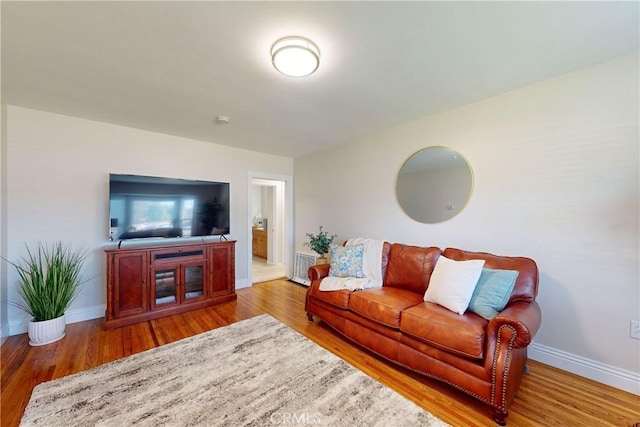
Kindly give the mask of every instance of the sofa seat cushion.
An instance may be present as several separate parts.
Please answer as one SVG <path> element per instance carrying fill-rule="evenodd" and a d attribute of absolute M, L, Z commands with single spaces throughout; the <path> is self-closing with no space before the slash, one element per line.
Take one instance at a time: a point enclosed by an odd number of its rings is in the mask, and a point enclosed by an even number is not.
<path fill-rule="evenodd" d="M 368 289 L 351 293 L 348 306 L 351 311 L 369 319 L 394 328 L 399 328 L 401 312 L 411 306 L 422 303 L 423 299 L 422 295 L 402 289 L 381 287 L 383 288 Z"/>
<path fill-rule="evenodd" d="M 319 281 L 313 283 L 308 292 L 308 297 L 315 298 L 324 302 L 345 310 L 348 308 L 349 299 L 352 291 L 348 290 L 326 291 L 319 291 Z"/>
<path fill-rule="evenodd" d="M 428 301 L 405 309 L 402 313 L 400 323 L 400 330 L 405 333 L 432 346 L 470 358 L 477 359 L 483 359 L 484 355 L 485 337 L 486 328 L 488 324 L 487 320 L 471 312 L 460 315 L 434 303 Z"/>

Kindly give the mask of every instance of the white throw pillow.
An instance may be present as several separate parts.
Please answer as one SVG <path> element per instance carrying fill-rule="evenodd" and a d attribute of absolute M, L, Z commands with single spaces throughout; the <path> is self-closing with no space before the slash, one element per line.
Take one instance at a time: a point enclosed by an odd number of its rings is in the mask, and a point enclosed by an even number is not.
<path fill-rule="evenodd" d="M 485 260 L 476 260 L 456 261 L 440 256 L 438 260 L 431 276 L 428 288 L 424 296 L 424 301 L 436 303 L 448 309 L 461 315 L 466 311 L 485 264 Z"/>

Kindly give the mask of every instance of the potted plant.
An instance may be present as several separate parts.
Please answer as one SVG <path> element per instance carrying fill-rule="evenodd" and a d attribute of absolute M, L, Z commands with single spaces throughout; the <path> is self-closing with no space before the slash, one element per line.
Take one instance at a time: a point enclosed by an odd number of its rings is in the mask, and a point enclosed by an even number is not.
<path fill-rule="evenodd" d="M 319 226 L 319 233 L 315 235 L 311 233 L 306 233 L 306 235 L 310 240 L 303 245 L 307 246 L 315 252 L 319 254 L 320 258 L 319 263 L 326 263 L 326 255 L 329 251 L 329 247 L 333 240 L 337 236 L 336 234 L 329 236 L 328 232 L 323 231 L 323 226 Z"/>
<path fill-rule="evenodd" d="M 16 305 L 31 316 L 28 327 L 28 331 L 31 345 L 36 346 L 48 344 L 64 338 L 66 321 L 65 312 L 78 293 L 81 287 L 80 273 L 87 255 L 85 250 L 72 250 L 70 246 L 59 241 L 50 246 L 39 243 L 35 251 L 30 250 L 27 245 L 27 256 L 22 258 L 17 262 L 10 262 L 15 268 L 19 277 L 18 293 L 20 298 Z"/>

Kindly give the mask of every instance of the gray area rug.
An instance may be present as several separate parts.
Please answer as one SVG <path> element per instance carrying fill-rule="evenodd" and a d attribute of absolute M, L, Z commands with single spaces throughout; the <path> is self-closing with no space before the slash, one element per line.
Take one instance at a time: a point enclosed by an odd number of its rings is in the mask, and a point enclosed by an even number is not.
<path fill-rule="evenodd" d="M 378 382 L 270 316 L 262 315 L 169 344 L 60 379 L 40 384 L 35 388 L 20 425 L 27 426 L 197 426 L 279 426 L 296 425 L 339 426 L 446 426 L 444 423 L 394 391 Z"/>

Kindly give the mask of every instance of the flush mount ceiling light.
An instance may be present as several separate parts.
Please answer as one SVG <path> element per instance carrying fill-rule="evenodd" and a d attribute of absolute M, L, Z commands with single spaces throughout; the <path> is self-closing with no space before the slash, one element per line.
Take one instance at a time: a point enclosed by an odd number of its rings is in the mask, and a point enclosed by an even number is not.
<path fill-rule="evenodd" d="M 303 37 L 295 36 L 291 36 L 280 39 L 274 43 L 271 49 L 272 62 L 275 68 L 283 74 L 293 77 L 303 77 L 312 74 L 319 66 L 319 62 L 320 52 L 317 46 L 311 41 Z"/>

